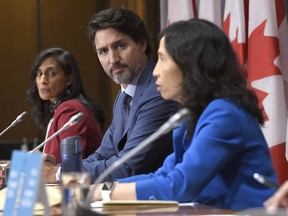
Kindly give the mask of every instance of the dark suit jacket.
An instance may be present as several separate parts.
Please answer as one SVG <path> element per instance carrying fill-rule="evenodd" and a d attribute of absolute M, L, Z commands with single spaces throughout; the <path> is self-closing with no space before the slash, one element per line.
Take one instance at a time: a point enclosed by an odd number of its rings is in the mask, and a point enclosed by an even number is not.
<path fill-rule="evenodd" d="M 120 109 L 120 105 L 118 102 L 118 95 L 114 104 L 113 113 L 114 113 L 112 122 L 104 136 L 101 145 L 96 152 L 83 161 L 83 171 L 89 171 L 92 176 L 92 181 L 94 181 L 105 169 L 132 149 L 157 130 L 161 125 L 167 121 L 169 117 L 175 113 L 178 109 L 178 104 L 171 101 L 164 100 L 156 88 L 155 79 L 152 74 L 155 65 L 150 59 L 146 65 L 142 74 L 138 81 L 126 126 L 124 135 L 119 139 L 116 138 L 115 128 L 119 127 L 120 122 L 115 110 Z M 168 154 L 172 152 L 172 138 L 171 133 L 168 133 L 140 152 L 121 166 L 116 169 L 108 178 L 110 180 L 126 177 L 137 174 L 146 173 L 154 171 L 161 166 L 163 161 Z"/>

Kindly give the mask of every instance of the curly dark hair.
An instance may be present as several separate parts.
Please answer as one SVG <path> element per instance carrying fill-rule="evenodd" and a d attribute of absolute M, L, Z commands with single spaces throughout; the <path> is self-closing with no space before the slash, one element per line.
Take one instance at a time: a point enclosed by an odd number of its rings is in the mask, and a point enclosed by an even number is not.
<path fill-rule="evenodd" d="M 27 92 L 27 102 L 32 108 L 35 118 L 36 125 L 40 130 L 44 134 L 47 128 L 48 123 L 50 119 L 53 115 L 56 108 L 63 102 L 70 99 L 77 99 L 84 103 L 92 112 L 95 118 L 99 123 L 103 131 L 105 119 L 104 112 L 101 106 L 97 104 L 91 99 L 86 95 L 80 74 L 78 65 L 73 55 L 69 52 L 60 48 L 50 48 L 45 50 L 44 50 L 37 55 L 32 65 L 31 72 L 31 76 L 32 86 Z M 45 59 L 50 58 L 48 57 L 53 57 L 58 63 L 64 72 L 66 76 L 71 75 L 71 84 L 58 95 L 57 101 L 55 104 L 47 100 L 42 100 L 39 95 L 36 83 L 36 78 L 38 69 Z"/>
<path fill-rule="evenodd" d="M 152 48 L 150 36 L 148 31 L 143 21 L 137 14 L 130 10 L 121 8 L 110 8 L 101 11 L 98 13 L 93 15 L 89 22 L 87 29 L 87 34 L 90 41 L 92 42 L 93 48 L 95 51 L 95 35 L 97 31 L 109 28 L 112 28 L 124 34 L 129 36 L 137 43 L 141 41 L 146 41 L 147 47 L 145 53 L 149 58 L 152 52 Z"/>
<path fill-rule="evenodd" d="M 180 68 L 183 74 L 182 93 L 182 100 L 183 106 L 188 108 L 191 113 L 191 117 L 188 122 L 187 129 L 189 135 L 192 136 L 199 118 L 201 114 L 211 101 L 218 98 L 226 98 L 232 100 L 238 105 L 244 107 L 250 114 L 254 116 L 260 125 L 263 125 L 264 121 L 262 112 L 258 105 L 258 100 L 254 92 L 247 88 L 246 80 L 241 76 L 241 67 L 238 62 L 229 40 L 221 29 L 208 21 L 197 19 L 191 19 L 191 20 L 174 23 L 162 31 L 160 36 L 165 38 L 165 48 L 169 54 Z"/>

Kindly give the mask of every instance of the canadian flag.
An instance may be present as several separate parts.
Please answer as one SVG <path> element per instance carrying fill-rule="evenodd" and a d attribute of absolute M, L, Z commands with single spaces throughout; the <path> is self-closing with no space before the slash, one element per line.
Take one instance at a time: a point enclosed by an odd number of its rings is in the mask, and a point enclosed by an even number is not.
<path fill-rule="evenodd" d="M 256 93 L 258 97 L 260 106 L 263 110 L 265 120 L 265 124 L 263 128 L 263 132 L 270 148 L 272 158 L 280 183 L 283 183 L 288 177 L 288 167 L 286 150 L 287 136 L 287 92 L 284 90 L 287 89 L 288 61 L 288 52 L 287 35 L 288 29 L 286 17 L 284 9 L 284 0 L 250 0 L 249 5 L 248 45 L 248 81 L 250 85 Z"/>
<path fill-rule="evenodd" d="M 205 19 L 215 24 L 220 28 L 222 28 L 222 20 L 223 20 L 221 11 L 222 9 L 222 0 L 203 0 L 199 1 L 199 9 L 198 18 L 203 19 Z"/>
<path fill-rule="evenodd" d="M 288 104 L 288 28 L 285 10 L 284 0 L 226 0 L 225 3 L 223 19 L 223 30 L 229 38 L 241 65 L 248 70 L 243 71 L 243 76 L 247 77 L 249 88 L 254 90 L 259 100 L 259 105 L 263 111 L 265 122 L 263 128 L 263 132 L 269 146 L 274 166 L 281 184 L 288 179 L 288 117 L 287 119 Z M 167 25 L 177 21 L 197 17 L 197 10 L 195 1 L 191 0 L 168 0 L 168 14 Z M 220 1 L 216 0 L 202 0 L 198 2 L 199 4 L 199 18 L 207 19 L 221 27 L 221 23 L 218 23 Z"/>
<path fill-rule="evenodd" d="M 233 47 L 234 51 L 235 51 L 239 61 L 242 66 L 246 66 L 245 65 L 247 61 L 247 41 L 246 37 L 247 31 L 247 15 L 245 15 L 245 9 L 248 3 L 248 0 L 236 0 L 238 1 L 232 0 L 226 0 L 224 12 L 224 15 L 223 30 L 230 39 L 232 47 Z M 246 71 L 243 71 L 243 77 L 247 77 Z"/>
<path fill-rule="evenodd" d="M 187 20 L 192 18 L 197 17 L 197 11 L 196 4 L 195 0 L 180 0 L 182 1 L 176 0 L 168 0 L 168 9 L 167 22 L 167 26 L 174 22 L 182 20 Z"/>

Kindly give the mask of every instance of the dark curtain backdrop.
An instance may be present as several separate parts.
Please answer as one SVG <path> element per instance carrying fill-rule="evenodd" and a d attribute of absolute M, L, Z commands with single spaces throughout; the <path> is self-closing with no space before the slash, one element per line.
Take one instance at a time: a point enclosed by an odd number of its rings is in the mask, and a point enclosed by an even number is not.
<path fill-rule="evenodd" d="M 160 11 L 159 1 L 153 0 L 87 0 L 83 1 L 77 0 L 9 0 L 0 0 L 0 59 L 1 63 L 0 70 L 1 75 L 0 84 L 1 99 L 0 114 L 0 131 L 4 130 L 18 115 L 24 111 L 29 112 L 29 118 L 20 123 L 12 128 L 0 137 L 0 143 L 19 142 L 26 140 L 31 143 L 36 137 L 40 141 L 44 138 L 39 136 L 39 133 L 35 126 L 32 112 L 26 101 L 26 90 L 31 87 L 30 74 L 30 68 L 33 60 L 37 53 L 44 49 L 51 47 L 61 47 L 68 50 L 74 54 L 78 62 L 85 87 L 87 92 L 93 99 L 104 107 L 107 119 L 106 124 L 106 128 L 111 120 L 113 102 L 119 87 L 110 80 L 102 69 L 93 50 L 91 45 L 86 36 L 85 32 L 85 28 L 92 14 L 109 7 L 122 7 L 130 9 L 139 14 L 144 20 L 151 33 L 154 43 L 154 51 L 157 50 L 160 25 Z M 154 52 L 152 58 L 156 59 L 156 52 Z"/>

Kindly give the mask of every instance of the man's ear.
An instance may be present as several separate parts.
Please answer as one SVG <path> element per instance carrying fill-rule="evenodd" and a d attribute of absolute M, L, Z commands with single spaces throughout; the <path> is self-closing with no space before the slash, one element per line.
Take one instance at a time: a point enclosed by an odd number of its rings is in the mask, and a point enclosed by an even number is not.
<path fill-rule="evenodd" d="M 138 44 L 140 48 L 142 51 L 143 52 L 145 52 L 147 48 L 147 42 L 144 40 L 140 41 L 139 40 Z"/>

